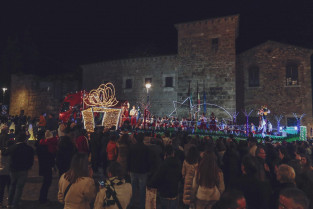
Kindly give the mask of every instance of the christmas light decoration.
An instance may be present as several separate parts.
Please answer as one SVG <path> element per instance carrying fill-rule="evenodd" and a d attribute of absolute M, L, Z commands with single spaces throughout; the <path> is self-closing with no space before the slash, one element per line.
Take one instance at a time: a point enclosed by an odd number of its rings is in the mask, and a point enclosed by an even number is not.
<path fill-rule="evenodd" d="M 94 128 L 95 126 L 94 121 L 94 117 L 92 108 L 88 108 L 88 109 L 82 111 L 82 115 L 84 120 L 84 125 L 85 129 L 89 132 L 94 132 Z"/>
<path fill-rule="evenodd" d="M 102 84 L 96 89 L 91 90 L 90 93 L 83 98 L 85 104 L 90 107 L 114 107 L 119 102 L 116 100 L 115 93 L 115 89 L 113 84 L 111 83 L 105 83 L 107 84 Z"/>
<path fill-rule="evenodd" d="M 189 106 L 190 110 L 191 113 L 194 114 L 198 113 L 199 108 L 198 107 L 199 104 L 193 105 L 192 103 L 192 99 L 189 98 L 191 97 L 187 97 L 183 102 L 173 101 L 174 110 L 169 114 L 169 117 L 173 115 L 174 114 L 176 114 L 177 117 L 177 104 L 180 104 L 182 106 Z M 227 113 L 228 114 L 232 121 L 233 117 L 225 108 L 224 108 L 220 106 L 215 104 L 208 103 L 204 102 L 206 103 L 200 104 L 200 106 L 203 105 L 213 106 L 217 107 L 221 109 Z M 189 99 L 189 104 L 187 103 L 186 105 L 186 103 Z"/>

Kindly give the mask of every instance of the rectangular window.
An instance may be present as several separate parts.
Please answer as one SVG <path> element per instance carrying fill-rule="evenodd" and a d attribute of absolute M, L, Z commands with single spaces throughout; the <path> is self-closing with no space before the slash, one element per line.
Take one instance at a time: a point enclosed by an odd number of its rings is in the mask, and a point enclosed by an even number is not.
<path fill-rule="evenodd" d="M 213 38 L 211 42 L 211 49 L 213 53 L 216 53 L 218 51 L 219 39 L 220 38 Z"/>
<path fill-rule="evenodd" d="M 152 78 L 145 78 L 145 84 L 150 83 L 151 85 L 152 82 Z"/>
<path fill-rule="evenodd" d="M 298 80 L 298 65 L 294 63 L 288 63 L 286 67 L 286 86 L 288 86 L 299 85 Z"/>
<path fill-rule="evenodd" d="M 250 67 L 249 70 L 249 80 L 248 84 L 249 82 L 249 87 L 258 87 L 259 85 L 259 68 L 256 66 L 252 66 L 254 67 Z"/>
<path fill-rule="evenodd" d="M 173 77 L 165 77 L 165 87 L 173 87 Z"/>
<path fill-rule="evenodd" d="M 132 85 L 134 85 L 132 83 L 132 79 L 126 79 L 125 84 L 125 89 L 132 89 Z"/>

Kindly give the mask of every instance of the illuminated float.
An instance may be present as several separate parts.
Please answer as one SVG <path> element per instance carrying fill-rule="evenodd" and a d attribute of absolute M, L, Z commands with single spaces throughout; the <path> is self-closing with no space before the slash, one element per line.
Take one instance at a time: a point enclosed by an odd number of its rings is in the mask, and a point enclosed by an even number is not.
<path fill-rule="evenodd" d="M 117 100 L 115 94 L 115 89 L 113 83 L 105 83 L 107 84 L 102 84 L 96 89 L 91 90 L 89 93 L 84 93 L 82 98 L 84 107 L 82 111 L 81 111 L 84 124 L 84 128 L 89 132 L 93 132 L 96 125 L 102 126 L 106 128 L 111 128 L 114 126 L 118 128 L 120 124 L 120 118 L 122 110 L 122 106 Z M 101 115 L 100 119 L 100 124 L 96 124 L 95 117 L 99 117 Z"/>

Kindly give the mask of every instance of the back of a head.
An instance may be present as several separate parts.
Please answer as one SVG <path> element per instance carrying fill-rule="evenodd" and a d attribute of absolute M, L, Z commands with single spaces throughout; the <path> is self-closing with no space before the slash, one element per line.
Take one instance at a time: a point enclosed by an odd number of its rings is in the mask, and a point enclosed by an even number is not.
<path fill-rule="evenodd" d="M 16 138 L 16 141 L 19 142 L 25 142 L 27 139 L 28 138 L 26 134 L 22 132 L 21 134 L 20 132 Z"/>
<path fill-rule="evenodd" d="M 283 164 L 279 166 L 277 172 L 277 177 L 280 183 L 294 183 L 296 174 L 295 173 L 294 169 L 290 166 L 286 164 Z"/>
<path fill-rule="evenodd" d="M 53 136 L 52 132 L 50 130 L 46 130 L 45 134 L 45 138 L 48 139 L 48 138 L 52 138 Z"/>
<path fill-rule="evenodd" d="M 246 174 L 246 175 L 251 176 L 253 176 L 257 174 L 258 170 L 257 165 L 254 158 L 252 156 L 248 155 L 246 155 L 242 160 L 242 165 L 244 166 L 244 170 Z"/>
<path fill-rule="evenodd" d="M 309 209 L 309 204 L 310 202 L 306 195 L 302 190 L 295 188 L 287 188 L 289 189 L 285 189 L 280 192 L 279 203 L 281 205 L 285 207 L 286 208 L 308 209 Z M 289 198 L 289 202 L 288 200 Z"/>
<path fill-rule="evenodd" d="M 225 151 L 226 149 L 226 147 L 223 141 L 224 140 L 218 140 L 216 143 L 216 148 L 218 152 Z"/>
<path fill-rule="evenodd" d="M 188 151 L 187 153 L 186 160 L 189 164 L 193 164 L 197 163 L 200 157 L 200 154 L 198 150 L 195 146 L 191 146 Z"/>

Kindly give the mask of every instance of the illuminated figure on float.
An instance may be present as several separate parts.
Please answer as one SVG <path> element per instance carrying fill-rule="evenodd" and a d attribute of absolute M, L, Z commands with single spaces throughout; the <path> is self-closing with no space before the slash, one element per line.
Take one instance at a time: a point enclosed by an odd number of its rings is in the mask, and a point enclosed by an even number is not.
<path fill-rule="evenodd" d="M 216 117 L 212 111 L 210 118 L 210 130 L 212 131 L 216 131 L 217 130 L 216 127 L 217 129 L 216 124 Z"/>
<path fill-rule="evenodd" d="M 261 106 L 261 110 L 260 108 L 258 112 L 259 118 L 259 126 L 258 130 L 262 132 L 262 137 L 264 137 L 266 132 L 267 127 L 265 126 L 267 126 L 266 117 L 270 112 L 270 111 L 266 105 L 262 105 L 264 106 Z"/>
<path fill-rule="evenodd" d="M 137 120 L 138 113 L 138 109 L 137 111 L 135 106 L 134 104 L 132 111 L 131 109 L 129 116 L 130 114 L 131 118 L 131 125 L 133 129 L 135 128 Z"/>
<path fill-rule="evenodd" d="M 125 121 L 129 121 L 129 111 L 130 105 L 128 101 L 127 101 L 123 103 L 122 106 L 122 125 Z"/>
<path fill-rule="evenodd" d="M 200 130 L 204 131 L 207 130 L 207 117 L 206 119 L 204 112 L 200 118 L 200 123 L 201 121 L 200 126 Z"/>

